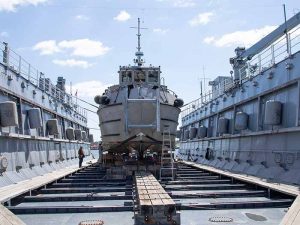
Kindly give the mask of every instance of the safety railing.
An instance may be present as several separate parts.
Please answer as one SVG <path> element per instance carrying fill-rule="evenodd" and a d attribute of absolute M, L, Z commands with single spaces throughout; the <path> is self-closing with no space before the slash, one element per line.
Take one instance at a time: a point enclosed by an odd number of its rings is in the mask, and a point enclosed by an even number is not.
<path fill-rule="evenodd" d="M 212 99 L 213 101 L 213 93 L 214 92 L 210 91 L 203 95 L 199 98 L 188 103 L 182 107 L 181 112 L 181 119 L 185 118 L 185 116 L 187 121 L 190 118 L 187 118 L 190 114 L 197 111 L 200 107 L 205 105 L 211 101 Z"/>
<path fill-rule="evenodd" d="M 266 48 L 262 51 L 258 53 L 239 70 L 240 76 L 240 82 L 241 84 L 258 75 L 276 64 L 289 57 L 296 52 L 300 51 L 300 24 L 294 28 L 286 35 L 284 35 Z M 233 79 L 224 79 L 214 90 L 210 90 L 205 94 L 193 101 L 183 106 L 181 113 L 181 117 L 183 124 L 188 123 L 190 114 L 196 111 L 203 106 L 222 95 L 229 90 L 235 86 Z"/>
<path fill-rule="evenodd" d="M 24 59 L 12 49 L 8 47 L 7 43 L 0 44 L 0 49 L 2 53 L 2 59 L 1 63 L 9 70 L 22 77 L 35 86 L 44 91 L 48 94 L 53 98 L 69 106 L 80 115 L 86 118 L 87 116 L 87 111 L 82 107 L 77 104 L 76 96 L 71 95 L 62 90 L 52 83 L 50 79 L 45 77 L 44 74 L 34 67 L 28 62 Z"/>
<path fill-rule="evenodd" d="M 289 57 L 300 50 L 300 26 L 298 26 L 293 29 L 286 35 L 283 36 L 279 39 L 273 43 L 267 48 L 261 52 L 255 55 L 251 60 L 247 62 L 245 66 L 240 69 L 240 82 L 242 83 L 260 74 L 264 71 L 268 69 L 276 64 Z"/>

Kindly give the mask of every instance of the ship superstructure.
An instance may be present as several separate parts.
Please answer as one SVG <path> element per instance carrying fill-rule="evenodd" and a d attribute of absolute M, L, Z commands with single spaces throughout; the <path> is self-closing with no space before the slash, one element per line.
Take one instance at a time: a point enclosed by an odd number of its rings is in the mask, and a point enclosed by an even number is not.
<path fill-rule="evenodd" d="M 162 81 L 161 72 L 160 67 L 151 66 L 144 66 L 143 54 L 140 43 L 140 20 L 138 20 L 138 45 L 136 54 L 135 65 L 124 66 L 120 66 L 119 71 L 119 84 L 109 87 L 102 96 L 96 96 L 95 101 L 100 105 L 98 110 L 102 139 L 102 147 L 110 152 L 128 152 L 132 150 L 137 150 L 141 157 L 146 149 L 157 152 L 161 150 L 162 134 L 165 128 L 169 130 L 172 140 L 173 146 L 174 143 L 180 110 L 179 107 L 183 106 L 183 101 L 178 98 L 176 94 L 167 88 Z"/>
<path fill-rule="evenodd" d="M 235 49 L 236 56 L 230 59 L 233 70 L 230 76 L 218 77 L 210 83 L 212 90 L 184 107 L 181 116 L 180 158 L 215 167 L 224 170 L 246 174 L 280 182 L 300 184 L 299 162 L 300 156 L 299 122 L 300 86 L 300 12 L 248 49 L 239 47 Z"/>
<path fill-rule="evenodd" d="M 74 97 L 66 92 L 65 85 L 65 79 L 62 77 L 58 77 L 56 86 L 41 72 L 36 69 L 10 48 L 7 43 L 1 44 L 0 79 L 0 168 L 2 175 L 0 178 L 0 186 L 4 186 L 42 174 L 55 170 L 55 168 L 62 167 L 78 162 L 77 153 L 79 146 L 83 146 L 87 156 L 89 154 L 89 130 L 87 126 L 87 114 L 85 110 L 77 104 Z M 90 141 L 92 141 L 92 136 L 90 136 Z"/>

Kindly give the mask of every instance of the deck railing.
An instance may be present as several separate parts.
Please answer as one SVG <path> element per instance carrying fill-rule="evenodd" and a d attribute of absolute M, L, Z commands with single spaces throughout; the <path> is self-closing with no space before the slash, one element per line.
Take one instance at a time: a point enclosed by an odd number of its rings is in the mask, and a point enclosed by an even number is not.
<path fill-rule="evenodd" d="M 22 77 L 35 86 L 48 94 L 53 98 L 67 105 L 72 108 L 80 115 L 86 118 L 87 116 L 87 111 L 82 107 L 77 104 L 76 97 L 69 94 L 62 90 L 52 83 L 50 79 L 45 77 L 44 73 L 40 71 L 33 66 L 7 45 L 7 43 L 0 44 L 0 49 L 3 54 L 1 64 L 9 70 Z"/>
<path fill-rule="evenodd" d="M 240 78 L 239 82 L 242 84 L 252 78 L 260 74 L 266 70 L 272 67 L 276 64 L 289 57 L 296 52 L 300 51 L 300 25 L 298 25 L 285 35 L 269 45 L 269 46 L 262 51 L 253 56 L 251 60 L 246 63 L 245 66 L 240 69 Z M 181 115 L 181 119 L 188 121 L 191 113 L 197 111 L 201 107 L 207 104 L 222 95 L 227 91 L 235 86 L 237 84 L 231 79 L 224 79 L 218 86 L 215 90 L 211 90 L 201 96 L 197 99 L 189 103 L 182 107 Z"/>

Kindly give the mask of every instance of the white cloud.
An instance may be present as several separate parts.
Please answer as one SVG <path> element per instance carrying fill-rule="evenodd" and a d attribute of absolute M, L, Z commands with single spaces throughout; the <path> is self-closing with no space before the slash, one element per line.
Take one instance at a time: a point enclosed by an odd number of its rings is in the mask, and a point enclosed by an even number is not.
<path fill-rule="evenodd" d="M 215 37 L 211 36 L 204 38 L 203 42 L 207 44 L 211 44 L 215 39 Z"/>
<path fill-rule="evenodd" d="M 59 42 L 58 45 L 60 48 L 67 49 L 71 49 L 72 51 L 72 53 L 71 54 L 75 56 L 90 57 L 94 57 L 104 55 L 110 50 L 110 48 L 103 45 L 103 43 L 99 41 L 95 41 L 88 39 L 76 39 L 78 40 L 63 41 Z"/>
<path fill-rule="evenodd" d="M 51 55 L 53 54 L 61 51 L 57 45 L 55 40 L 46 40 L 48 41 L 44 41 L 37 43 L 34 47 L 33 45 L 33 50 L 40 51 L 40 54 L 43 55 Z"/>
<path fill-rule="evenodd" d="M 77 92 L 79 97 L 94 97 L 97 95 L 102 95 L 102 94 L 108 86 L 112 86 L 109 84 L 103 84 L 102 82 L 95 80 L 90 80 L 92 81 L 88 81 L 77 83 L 72 85 L 72 89 L 75 93 L 77 89 L 79 91 Z M 70 88 L 70 86 L 66 86 L 66 89 L 69 90 Z"/>
<path fill-rule="evenodd" d="M 9 35 L 9 33 L 5 31 L 1 32 L 0 31 L 0 36 L 3 37 L 8 37 Z"/>
<path fill-rule="evenodd" d="M 102 42 L 88 39 L 78 39 L 76 40 L 65 40 L 57 43 L 55 40 L 49 40 L 40 42 L 36 44 L 33 48 L 33 50 L 40 51 L 41 56 L 42 55 L 50 55 L 58 52 L 62 52 L 64 50 L 71 50 L 70 54 L 74 56 L 89 57 L 95 57 L 99 56 L 104 55 L 110 50 L 110 48 L 106 46 L 104 46 Z"/>
<path fill-rule="evenodd" d="M 196 5 L 195 0 L 158 0 L 156 1 L 163 2 L 170 2 L 173 6 L 174 7 L 182 8 L 193 7 Z"/>
<path fill-rule="evenodd" d="M 164 35 L 168 33 L 169 31 L 169 29 L 155 28 L 154 27 L 153 32 L 156 33 Z"/>
<path fill-rule="evenodd" d="M 193 1 L 195 0 L 173 0 L 173 3 L 174 7 L 182 7 L 180 8 L 192 7 L 196 5 L 197 4 Z"/>
<path fill-rule="evenodd" d="M 118 15 L 115 17 L 114 16 L 114 20 L 122 22 L 129 20 L 131 17 L 131 16 L 127 11 L 123 10 L 121 11 L 120 11 Z"/>
<path fill-rule="evenodd" d="M 254 29 L 245 31 L 238 31 L 222 35 L 222 36 L 218 38 L 213 36 L 209 37 L 207 37 L 202 41 L 207 44 L 212 44 L 217 47 L 228 47 L 242 45 L 246 47 L 249 47 L 254 44 L 262 38 L 268 34 L 276 28 L 278 26 L 267 26 L 258 29 Z"/>
<path fill-rule="evenodd" d="M 69 67 L 78 67 L 86 69 L 87 68 L 92 67 L 90 66 L 94 65 L 86 61 L 80 60 L 71 59 L 63 60 L 59 60 L 55 59 L 57 60 L 53 60 L 53 63 L 57 65 Z"/>
<path fill-rule="evenodd" d="M 22 6 L 28 5 L 32 5 L 37 6 L 39 4 L 47 2 L 49 0 L 0 0 L 0 11 L 9 11 L 13 12 L 16 11 L 16 8 Z"/>
<path fill-rule="evenodd" d="M 90 19 L 88 16 L 84 15 L 77 15 L 76 14 L 75 19 L 79 20 L 86 21 Z"/>
<path fill-rule="evenodd" d="M 210 12 L 204 12 L 206 13 L 201 13 L 199 14 L 191 20 L 189 22 L 190 25 L 193 26 L 205 25 L 209 23 L 211 21 L 211 17 L 214 16 L 214 13 Z"/>

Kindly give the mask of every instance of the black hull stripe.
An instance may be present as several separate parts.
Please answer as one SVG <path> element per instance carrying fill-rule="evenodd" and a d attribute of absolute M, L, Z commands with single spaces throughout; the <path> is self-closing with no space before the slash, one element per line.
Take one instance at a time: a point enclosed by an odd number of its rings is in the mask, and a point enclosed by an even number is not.
<path fill-rule="evenodd" d="M 113 106 L 120 105 L 124 104 L 121 102 L 120 102 L 118 103 L 116 103 L 105 105 L 106 106 L 102 108 Z M 162 105 L 173 107 L 178 109 L 180 108 L 176 107 L 173 105 L 161 102 L 159 103 Z"/>
<path fill-rule="evenodd" d="M 178 124 L 178 122 L 170 119 L 165 118 L 161 118 L 161 120 L 166 121 L 173 122 L 177 124 Z"/>
<path fill-rule="evenodd" d="M 107 123 L 118 122 L 122 120 L 120 119 L 116 119 L 114 120 L 110 120 L 101 122 L 100 125 Z"/>
<path fill-rule="evenodd" d="M 102 137 L 106 137 L 115 136 L 120 136 L 120 134 L 105 134 L 107 135 L 102 135 Z"/>
<path fill-rule="evenodd" d="M 107 123 L 118 122 L 122 120 L 120 119 L 116 119 L 114 120 L 103 121 L 102 123 L 99 124 L 101 125 Z M 173 122 L 177 124 L 179 123 L 177 121 L 165 118 L 161 118 L 161 120 L 166 121 Z"/>

